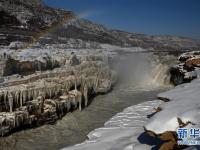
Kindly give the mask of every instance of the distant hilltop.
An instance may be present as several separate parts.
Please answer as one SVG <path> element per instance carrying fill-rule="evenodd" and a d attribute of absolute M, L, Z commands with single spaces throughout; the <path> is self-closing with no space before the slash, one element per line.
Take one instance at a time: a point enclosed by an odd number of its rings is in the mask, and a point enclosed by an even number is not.
<path fill-rule="evenodd" d="M 4 45 L 8 45 L 13 41 L 23 41 L 28 42 L 32 41 L 38 37 L 42 33 L 46 32 L 53 27 L 63 22 L 65 20 L 75 16 L 71 12 L 67 11 L 64 11 L 60 9 L 54 9 L 47 6 L 42 3 L 41 0 L 0 0 L 0 16 L 1 14 L 0 23 L 0 40 L 1 38 L 0 44 Z"/>
<path fill-rule="evenodd" d="M 116 30 L 110 30 L 103 26 L 84 19 L 82 19 L 75 15 L 73 12 L 60 9 L 56 9 L 45 5 L 41 0 L 0 0 L 0 45 L 8 46 L 12 42 L 18 41 L 30 43 L 37 42 L 44 44 L 60 43 L 61 44 L 68 42 L 68 40 L 80 40 L 84 42 L 88 42 L 89 41 L 99 43 L 115 45 L 125 47 L 140 47 L 152 50 L 158 50 L 162 51 L 167 50 L 175 51 L 184 50 L 200 50 L 200 40 L 188 38 L 172 36 L 161 36 L 132 33 Z"/>

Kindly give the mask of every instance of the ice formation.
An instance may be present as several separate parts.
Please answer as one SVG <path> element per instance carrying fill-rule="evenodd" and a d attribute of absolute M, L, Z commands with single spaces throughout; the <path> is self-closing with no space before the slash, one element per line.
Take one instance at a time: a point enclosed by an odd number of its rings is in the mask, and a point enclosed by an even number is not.
<path fill-rule="evenodd" d="M 5 77 L 6 80 L 0 84 L 1 87 L 0 92 L 0 134 L 3 136 L 15 130 L 24 126 L 29 127 L 46 123 L 53 122 L 60 118 L 70 111 L 76 109 L 82 110 L 82 107 L 86 107 L 90 98 L 92 94 L 104 93 L 108 92 L 111 88 L 116 79 L 115 77 L 114 79 L 115 73 L 104 60 L 104 56 L 80 56 L 79 58 L 73 54 L 73 56 L 64 58 L 69 60 L 70 64 L 64 63 L 59 65 L 59 67 L 52 70 L 42 71 L 38 71 L 29 75 L 23 76 L 15 76 Z M 52 62 L 44 60 L 43 64 L 44 62 L 48 67 Z M 30 62 L 27 63 L 29 66 Z"/>

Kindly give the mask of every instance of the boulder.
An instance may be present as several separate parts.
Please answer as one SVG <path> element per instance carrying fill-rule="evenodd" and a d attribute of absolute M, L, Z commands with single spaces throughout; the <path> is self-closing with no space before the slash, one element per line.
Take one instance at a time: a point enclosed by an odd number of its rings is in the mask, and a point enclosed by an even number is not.
<path fill-rule="evenodd" d="M 185 63 L 186 66 L 189 67 L 200 67 L 200 57 L 193 57 L 195 58 L 188 59 Z"/>

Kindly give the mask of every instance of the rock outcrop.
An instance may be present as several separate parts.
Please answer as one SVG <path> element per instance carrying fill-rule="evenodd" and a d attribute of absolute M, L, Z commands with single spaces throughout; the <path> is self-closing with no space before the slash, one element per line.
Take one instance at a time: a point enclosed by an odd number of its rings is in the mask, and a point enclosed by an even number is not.
<path fill-rule="evenodd" d="M 171 68 L 171 80 L 175 85 L 179 85 L 180 84 L 189 82 L 198 77 L 200 68 L 200 52 L 198 51 L 194 51 L 196 52 L 190 52 L 182 54 L 179 58 L 179 64 L 178 64 Z"/>

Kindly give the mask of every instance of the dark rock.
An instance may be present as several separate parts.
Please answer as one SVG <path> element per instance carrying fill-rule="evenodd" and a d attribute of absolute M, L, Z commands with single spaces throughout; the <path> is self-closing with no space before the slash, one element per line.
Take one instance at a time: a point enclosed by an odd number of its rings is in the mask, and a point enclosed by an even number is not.
<path fill-rule="evenodd" d="M 80 63 L 80 61 L 75 54 L 72 54 L 71 59 L 70 57 L 70 62 L 69 62 L 71 66 L 79 65 Z"/>

